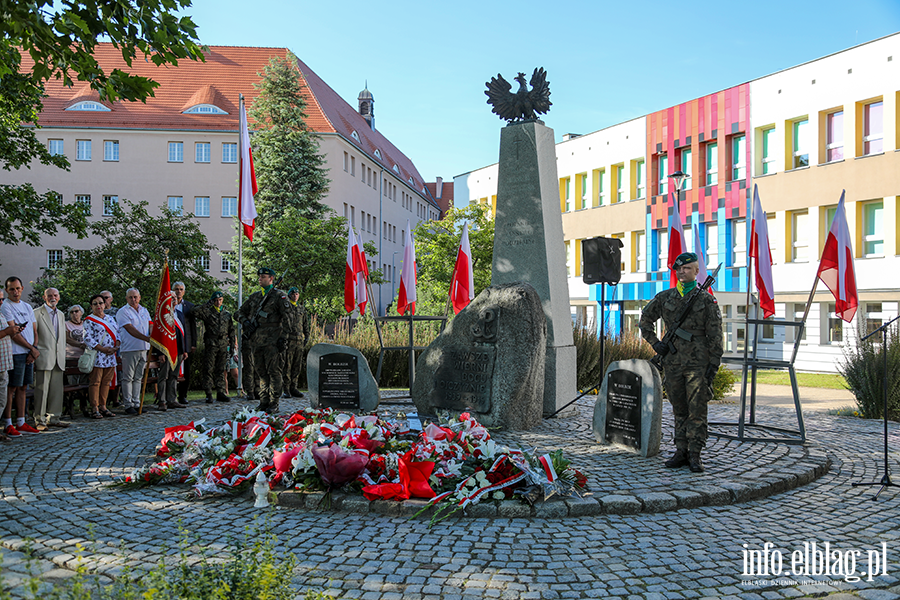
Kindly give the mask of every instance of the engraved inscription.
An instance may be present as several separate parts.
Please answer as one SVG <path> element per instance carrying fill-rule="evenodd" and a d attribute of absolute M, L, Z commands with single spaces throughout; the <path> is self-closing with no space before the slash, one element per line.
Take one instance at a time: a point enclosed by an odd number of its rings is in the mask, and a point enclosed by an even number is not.
<path fill-rule="evenodd" d="M 621 444 L 639 450 L 641 446 L 641 407 L 640 402 L 642 387 L 642 380 L 640 376 L 630 371 L 619 369 L 609 373 L 607 380 L 606 439 L 610 443 Z"/>
<path fill-rule="evenodd" d="M 321 406 L 333 408 L 353 408 L 358 409 L 360 405 L 360 396 L 358 362 L 358 358 L 354 355 L 343 353 L 323 354 L 319 360 L 319 400 Z"/>
<path fill-rule="evenodd" d="M 433 395 L 434 405 L 438 407 L 456 410 L 472 409 L 478 412 L 489 412 L 491 404 L 491 391 L 495 354 L 495 348 L 488 346 L 464 350 L 450 351 L 445 357 L 445 361 L 435 374 Z"/>

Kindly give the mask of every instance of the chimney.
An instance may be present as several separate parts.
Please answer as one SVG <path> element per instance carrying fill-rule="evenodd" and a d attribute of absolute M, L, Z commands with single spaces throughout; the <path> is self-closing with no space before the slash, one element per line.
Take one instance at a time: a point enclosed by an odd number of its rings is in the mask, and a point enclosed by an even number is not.
<path fill-rule="evenodd" d="M 443 182 L 442 177 L 437 177 L 436 180 L 436 200 L 440 200 L 442 196 L 442 188 Z"/>

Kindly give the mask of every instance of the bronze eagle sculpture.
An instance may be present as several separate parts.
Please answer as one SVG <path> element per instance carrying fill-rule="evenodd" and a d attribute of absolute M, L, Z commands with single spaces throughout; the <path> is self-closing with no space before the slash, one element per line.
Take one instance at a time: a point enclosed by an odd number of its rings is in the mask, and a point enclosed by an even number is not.
<path fill-rule="evenodd" d="M 528 90 L 525 73 L 520 72 L 513 80 L 519 83 L 519 88 L 515 93 L 511 93 L 511 85 L 499 74 L 486 83 L 488 90 L 484 92 L 488 97 L 487 103 L 492 105 L 492 111 L 510 124 L 517 121 L 533 121 L 538 120 L 538 115 L 547 113 L 551 105 L 549 85 L 544 68 L 540 67 L 535 69 L 530 81 L 531 90 Z"/>

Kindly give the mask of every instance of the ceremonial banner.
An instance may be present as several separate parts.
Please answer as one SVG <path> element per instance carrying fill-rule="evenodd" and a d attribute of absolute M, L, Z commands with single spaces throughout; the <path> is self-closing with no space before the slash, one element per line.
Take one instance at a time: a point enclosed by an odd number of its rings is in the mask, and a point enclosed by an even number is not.
<path fill-rule="evenodd" d="M 176 329 L 178 325 L 174 310 L 174 295 L 171 290 L 168 261 L 166 261 L 162 273 L 161 281 L 157 297 L 156 308 L 153 315 L 152 330 L 150 336 L 150 343 L 164 355 L 173 369 L 178 358 Z"/>

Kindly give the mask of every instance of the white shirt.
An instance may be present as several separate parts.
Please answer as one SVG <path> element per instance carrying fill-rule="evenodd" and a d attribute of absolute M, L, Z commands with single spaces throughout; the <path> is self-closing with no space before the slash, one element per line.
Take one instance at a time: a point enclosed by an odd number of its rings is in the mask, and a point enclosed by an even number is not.
<path fill-rule="evenodd" d="M 145 335 L 149 335 L 150 317 L 148 310 L 141 305 L 136 311 L 130 304 L 117 310 L 115 318 L 118 328 L 118 334 L 120 342 L 119 352 L 140 351 L 146 351 L 150 349 L 150 344 L 131 335 L 125 328 L 125 324 L 130 324 L 139 332 Z"/>
<path fill-rule="evenodd" d="M 34 344 L 34 324 L 36 321 L 34 314 L 34 309 L 28 304 L 22 301 L 16 302 L 6 299 L 0 308 L 0 313 L 5 322 L 22 323 L 26 323 L 26 328 L 20 333 L 28 343 L 28 347 L 12 342 L 12 355 L 28 354 L 30 346 Z"/>

